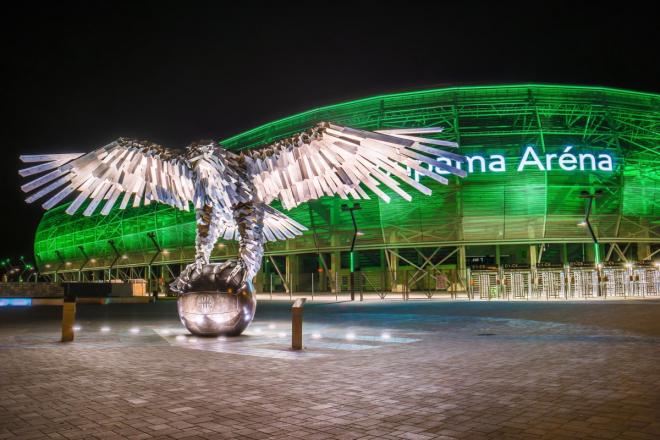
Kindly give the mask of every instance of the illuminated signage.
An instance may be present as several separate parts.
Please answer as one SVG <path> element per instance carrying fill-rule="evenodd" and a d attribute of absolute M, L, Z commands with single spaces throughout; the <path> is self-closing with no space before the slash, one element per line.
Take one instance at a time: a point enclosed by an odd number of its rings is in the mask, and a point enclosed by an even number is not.
<path fill-rule="evenodd" d="M 535 146 L 525 146 L 513 169 L 517 172 L 534 171 L 557 171 L 576 172 L 580 171 L 613 172 L 614 160 L 611 154 L 606 153 L 582 152 L 576 151 L 573 146 L 567 146 L 555 153 L 540 153 Z M 464 170 L 468 173 L 484 173 L 488 172 L 497 173 L 506 172 L 508 167 L 506 157 L 501 154 L 479 154 L 471 155 L 467 154 L 463 163 L 457 162 L 447 158 L 439 157 L 437 161 Z M 428 165 L 428 169 L 440 175 L 447 175 L 451 172 L 432 165 Z M 414 170 L 415 178 L 418 182 L 421 175 Z M 413 175 L 413 170 L 408 167 L 407 171 L 409 176 Z"/>

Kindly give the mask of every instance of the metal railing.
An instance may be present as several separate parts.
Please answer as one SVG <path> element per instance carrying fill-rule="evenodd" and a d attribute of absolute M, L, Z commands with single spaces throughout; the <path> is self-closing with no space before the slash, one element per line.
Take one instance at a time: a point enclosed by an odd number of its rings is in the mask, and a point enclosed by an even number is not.
<path fill-rule="evenodd" d="M 553 268 L 547 269 L 535 268 L 524 270 L 458 270 L 454 269 L 385 271 L 373 270 L 355 272 L 355 288 L 356 298 L 382 299 L 425 299 L 438 298 L 480 300 L 559 300 L 652 297 L 660 296 L 660 270 L 656 267 L 624 267 L 618 268 L 603 268 L 600 272 L 593 268 Z M 273 273 L 263 278 L 261 283 L 255 283 L 259 293 L 268 294 L 270 298 L 295 297 L 306 294 L 313 301 L 316 297 L 344 299 L 350 295 L 350 272 L 343 270 L 335 273 L 307 273 L 290 276 Z"/>

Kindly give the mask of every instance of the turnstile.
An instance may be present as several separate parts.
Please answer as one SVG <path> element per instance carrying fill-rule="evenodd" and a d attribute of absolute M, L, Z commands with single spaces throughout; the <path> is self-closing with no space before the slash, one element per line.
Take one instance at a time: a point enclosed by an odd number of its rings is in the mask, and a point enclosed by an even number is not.
<path fill-rule="evenodd" d="M 499 272 L 495 268 L 491 269 L 469 269 L 469 277 L 470 297 L 473 299 L 494 299 L 500 297 Z"/>
<path fill-rule="evenodd" d="M 602 269 L 603 281 L 602 294 L 608 297 L 625 296 L 630 295 L 630 277 L 629 270 L 626 268 L 611 266 L 607 266 Z"/>
<path fill-rule="evenodd" d="M 646 268 L 646 277 L 648 289 L 648 294 L 651 296 L 660 296 L 660 267 L 653 268 Z"/>
<path fill-rule="evenodd" d="M 512 264 L 503 264 L 502 279 L 502 288 L 504 297 L 508 299 L 530 299 L 534 293 L 533 286 L 534 286 L 532 273 L 530 265 Z"/>
<path fill-rule="evenodd" d="M 658 277 L 658 270 L 650 267 L 640 267 L 636 266 L 630 270 L 630 296 L 641 296 L 641 297 L 658 295 L 657 285 Z"/>
<path fill-rule="evenodd" d="M 599 279 L 597 270 L 592 267 L 570 267 L 569 272 L 569 298 L 591 298 L 599 296 Z"/>
<path fill-rule="evenodd" d="M 563 265 L 557 264 L 550 264 L 538 263 L 536 270 L 537 296 L 540 298 L 553 299 L 566 299 L 568 292 L 568 279 Z"/>
<path fill-rule="evenodd" d="M 578 299 L 637 296 L 637 297 L 660 296 L 660 268 L 649 262 L 628 263 L 618 262 L 604 262 L 599 271 L 592 262 L 575 262 L 565 268 L 558 264 L 550 263 L 540 263 L 534 269 L 521 265 L 504 265 L 501 270 L 497 266 L 487 265 L 472 267 L 468 270 L 469 288 L 469 296 L 473 299 L 493 299 L 500 298 L 509 300 L 522 299 Z"/>

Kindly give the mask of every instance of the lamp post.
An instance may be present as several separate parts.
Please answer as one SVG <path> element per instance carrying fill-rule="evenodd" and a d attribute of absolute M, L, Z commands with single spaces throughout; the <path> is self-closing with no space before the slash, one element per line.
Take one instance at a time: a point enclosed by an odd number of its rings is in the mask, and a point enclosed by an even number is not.
<path fill-rule="evenodd" d="M 156 249 L 156 253 L 152 257 L 149 262 L 148 266 L 147 283 L 147 290 L 151 290 L 152 267 L 153 263 L 163 250 L 162 249 L 157 241 L 155 232 L 147 232 L 147 235 L 154 245 Z M 153 293 L 154 301 L 156 301 L 157 297 L 157 292 L 158 286 Z"/>
<path fill-rule="evenodd" d="M 120 254 L 115 244 L 115 241 L 111 239 L 112 240 L 108 240 L 108 243 L 114 252 L 115 256 L 111 263 L 110 264 L 108 270 L 108 281 L 112 281 L 112 270 L 117 261 L 120 257 Z"/>
<path fill-rule="evenodd" d="M 354 248 L 358 232 L 357 226 L 355 218 L 354 211 L 362 209 L 359 203 L 355 203 L 350 207 L 346 204 L 342 204 L 341 207 L 342 211 L 346 211 L 350 212 L 351 217 L 354 230 L 350 251 L 350 283 L 351 301 L 355 301 L 355 278 L 354 280 L 355 261 Z M 362 293 L 360 291 L 360 300 L 363 301 Z"/>
<path fill-rule="evenodd" d="M 603 194 L 603 190 L 599 189 L 592 193 L 586 190 L 581 191 L 579 198 L 586 199 L 585 213 L 584 222 L 589 232 L 594 244 L 594 258 L 597 272 L 598 280 L 597 290 L 598 296 L 601 296 L 601 275 L 600 252 L 598 240 L 589 219 L 591 212 L 594 199 L 600 198 Z"/>

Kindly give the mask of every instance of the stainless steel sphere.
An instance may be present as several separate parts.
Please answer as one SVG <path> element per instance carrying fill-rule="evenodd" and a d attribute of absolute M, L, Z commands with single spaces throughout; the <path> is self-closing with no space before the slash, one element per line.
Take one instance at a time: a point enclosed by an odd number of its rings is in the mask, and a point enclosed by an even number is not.
<path fill-rule="evenodd" d="M 179 316 L 182 323 L 192 334 L 203 336 L 216 336 L 220 335 L 237 336 L 245 330 L 253 319 L 256 309 L 256 296 L 254 288 L 251 282 L 240 283 L 236 279 L 226 280 L 233 267 L 233 264 L 224 267 L 220 264 L 210 264 L 204 266 L 200 274 L 191 278 L 187 289 L 179 298 L 177 303 Z"/>

